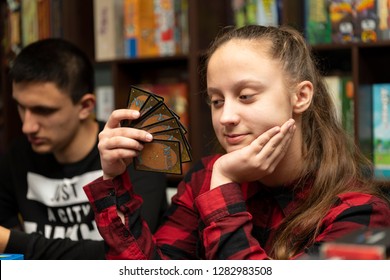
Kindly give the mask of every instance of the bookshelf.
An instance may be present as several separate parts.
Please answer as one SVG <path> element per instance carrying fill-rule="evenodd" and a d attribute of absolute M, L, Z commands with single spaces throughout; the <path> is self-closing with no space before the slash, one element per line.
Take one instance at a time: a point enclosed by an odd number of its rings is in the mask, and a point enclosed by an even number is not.
<path fill-rule="evenodd" d="M 190 124 L 188 128 L 189 132 L 189 140 L 192 147 L 193 163 L 213 149 L 214 133 L 211 124 L 209 109 L 204 100 L 205 83 L 199 73 L 202 64 L 204 52 L 212 39 L 221 27 L 233 24 L 233 13 L 230 0 L 188 0 L 189 10 L 188 18 L 189 24 L 189 38 L 190 42 L 188 54 L 153 58 L 143 58 L 119 59 L 96 63 L 96 68 L 109 73 L 115 96 L 115 108 L 121 108 L 126 104 L 129 85 L 138 84 L 146 80 L 152 83 L 162 79 L 168 79 L 173 78 L 187 83 L 189 90 L 189 106 Z M 343 73 L 351 76 L 354 84 L 355 127 L 355 140 L 369 154 L 369 150 L 364 143 L 360 143 L 360 131 L 361 123 L 368 121 L 359 117 L 359 111 L 367 109 L 367 104 L 359 103 L 359 92 L 362 87 L 367 84 L 390 82 L 390 77 L 384 69 L 390 62 L 390 40 L 372 43 L 353 43 L 316 45 L 312 47 L 314 53 L 324 74 Z M 93 0 L 67 0 L 62 2 L 63 7 L 62 14 L 63 37 L 69 39 L 77 44 L 87 52 L 94 59 L 93 14 Z M 10 89 L 6 78 L 7 65 L 3 63 L 0 70 L 1 99 L 3 103 L 5 129 L 3 150 L 20 130 L 18 126 L 18 117 L 12 110 L 13 106 L 10 97 Z M 281 16 L 281 23 L 293 26 L 299 30 L 304 31 L 304 0 L 289 1 L 281 0 L 282 4 Z M 0 0 L 3 14 L 6 0 Z M 0 56 L 4 62 L 4 50 L 0 48 Z M 0 32 L 0 37 L 5 36 Z"/>

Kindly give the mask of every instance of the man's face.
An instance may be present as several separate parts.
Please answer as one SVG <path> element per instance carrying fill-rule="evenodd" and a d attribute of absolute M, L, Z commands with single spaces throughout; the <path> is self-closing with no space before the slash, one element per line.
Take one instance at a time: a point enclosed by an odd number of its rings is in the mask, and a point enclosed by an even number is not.
<path fill-rule="evenodd" d="M 81 108 L 80 104 L 73 104 L 70 96 L 60 91 L 54 83 L 48 82 L 43 83 L 13 83 L 13 97 L 17 103 L 19 114 L 23 123 L 22 130 L 27 137 L 32 146 L 33 150 L 38 153 L 62 153 L 69 145 L 77 132 L 80 123 L 79 114 Z"/>

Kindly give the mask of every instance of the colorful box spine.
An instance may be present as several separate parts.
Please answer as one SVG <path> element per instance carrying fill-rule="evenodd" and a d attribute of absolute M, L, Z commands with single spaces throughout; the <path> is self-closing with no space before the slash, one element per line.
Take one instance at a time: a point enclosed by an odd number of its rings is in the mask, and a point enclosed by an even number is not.
<path fill-rule="evenodd" d="M 183 21 L 187 21 L 187 11 L 188 7 L 187 2 L 181 3 L 170 0 L 124 0 L 124 25 L 125 57 L 131 58 L 140 57 L 148 57 L 167 56 L 174 55 L 178 53 L 188 52 L 188 24 Z"/>
<path fill-rule="evenodd" d="M 377 4 L 377 0 L 360 0 L 355 2 L 354 6 L 356 18 L 356 32 L 357 40 L 363 42 L 376 42 L 377 40 L 378 27 Z"/>
<path fill-rule="evenodd" d="M 0 254 L 0 261 L 5 260 L 24 260 L 24 255 L 22 254 Z"/>
<path fill-rule="evenodd" d="M 390 179 L 390 102 L 390 84 L 385 84 L 374 84 L 373 87 L 373 104 L 372 102 L 373 110 L 373 158 L 375 177 L 380 180 L 383 179 Z"/>
<path fill-rule="evenodd" d="M 372 88 L 373 90 L 372 84 L 363 84 L 358 87 L 357 93 L 358 97 L 357 110 L 357 115 L 359 116 L 357 136 L 359 142 L 359 146 L 364 155 L 369 159 L 372 160 L 373 151 L 372 150 L 372 140 L 373 132 L 372 121 L 373 117 L 372 108 Z"/>
<path fill-rule="evenodd" d="M 123 17 L 122 0 L 94 0 L 94 24 L 95 46 L 95 61 L 101 61 L 112 60 L 120 58 L 124 56 L 123 29 L 123 25 L 116 22 L 123 22 Z"/>
<path fill-rule="evenodd" d="M 188 0 L 173 0 L 173 11 L 174 19 L 172 24 L 174 25 L 173 30 L 173 42 L 175 46 L 174 54 L 188 54 L 189 50 L 189 33 L 188 27 L 189 29 L 188 20 Z"/>
<path fill-rule="evenodd" d="M 306 38 L 309 43 L 313 45 L 330 43 L 332 42 L 331 33 L 331 24 L 329 15 L 328 0 L 305 0 L 305 11 L 304 15 L 305 19 L 305 26 Z"/>
<path fill-rule="evenodd" d="M 154 16 L 156 20 L 156 31 L 155 42 L 158 49 L 158 55 L 162 56 L 173 55 L 176 53 L 176 47 L 174 34 L 175 32 L 175 23 L 174 8 L 174 4 L 173 0 L 154 0 Z"/>
<path fill-rule="evenodd" d="M 363 228 L 354 231 L 339 238 L 331 242 L 325 242 L 320 248 L 320 258 L 323 259 L 357 260 L 386 260 L 390 258 L 390 228 L 367 229 Z"/>
<path fill-rule="evenodd" d="M 388 0 L 377 0 L 377 6 L 378 26 L 378 40 L 390 40 L 390 1 Z"/>
<path fill-rule="evenodd" d="M 124 15 L 123 19 L 124 31 L 124 53 L 125 57 L 130 58 L 134 58 L 139 55 L 137 46 L 138 44 L 138 39 L 137 37 L 140 32 L 139 19 L 139 11 L 138 13 L 139 5 L 139 0 L 123 0 L 123 7 Z"/>
<path fill-rule="evenodd" d="M 38 5 L 36 1 L 32 1 L 22 1 L 21 4 L 21 12 L 23 16 L 21 17 L 22 29 L 22 40 L 23 46 L 26 46 L 38 40 L 39 40 L 39 36 L 38 13 Z"/>
<path fill-rule="evenodd" d="M 356 32 L 356 23 L 354 15 L 355 9 L 354 11 L 353 0 L 343 0 L 341 1 L 331 1 L 329 7 L 329 12 L 331 24 L 332 36 L 332 42 L 337 43 L 353 42 L 357 41 Z"/>
<path fill-rule="evenodd" d="M 137 49 L 138 57 L 154 57 L 159 55 L 158 45 L 156 40 L 157 36 L 158 25 L 157 20 L 155 16 L 155 2 L 158 0 L 140 0 L 138 8 L 138 15 L 137 19 L 139 20 L 138 25 L 139 27 L 137 37 L 137 43 L 138 41 Z"/>
<path fill-rule="evenodd" d="M 277 26 L 279 23 L 278 7 L 277 0 L 258 0 L 257 3 L 257 14 L 256 18 L 257 20 L 257 24 L 267 26 Z"/>
<path fill-rule="evenodd" d="M 232 8 L 235 25 L 237 27 L 241 27 L 245 25 L 246 25 L 246 5 L 245 0 L 231 0 L 231 6 Z"/>
<path fill-rule="evenodd" d="M 342 82 L 342 94 L 341 98 L 342 106 L 342 125 L 345 131 L 353 138 L 355 137 L 355 117 L 354 89 L 354 85 L 351 77 L 343 77 Z"/>

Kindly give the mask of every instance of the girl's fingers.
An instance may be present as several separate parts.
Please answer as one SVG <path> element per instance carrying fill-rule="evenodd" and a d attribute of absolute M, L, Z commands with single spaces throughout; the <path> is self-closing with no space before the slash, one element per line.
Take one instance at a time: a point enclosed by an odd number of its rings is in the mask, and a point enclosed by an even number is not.
<path fill-rule="evenodd" d="M 110 116 L 106 123 L 105 128 L 116 128 L 120 126 L 120 122 L 123 120 L 133 120 L 139 118 L 140 114 L 137 110 L 123 109 L 119 109 L 113 111 Z"/>
<path fill-rule="evenodd" d="M 270 154 L 271 153 L 276 149 L 289 134 L 289 130 L 295 123 L 296 122 L 292 119 L 291 119 L 286 122 L 280 127 L 275 127 L 270 129 L 262 134 L 256 139 L 253 141 L 251 145 L 253 145 L 258 148 L 256 149 L 257 153 L 261 152 Z"/>

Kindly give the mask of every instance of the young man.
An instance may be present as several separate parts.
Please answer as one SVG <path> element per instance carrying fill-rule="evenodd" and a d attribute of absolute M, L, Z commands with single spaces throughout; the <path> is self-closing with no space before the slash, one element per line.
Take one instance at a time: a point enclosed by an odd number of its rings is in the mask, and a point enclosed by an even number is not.
<path fill-rule="evenodd" d="M 95 104 L 93 70 L 92 64 L 84 53 L 74 45 L 61 39 L 46 39 L 32 44 L 23 49 L 14 62 L 11 72 L 13 87 L 13 97 L 16 102 L 23 125 L 22 130 L 25 136 L 13 145 L 0 162 L 0 177 L 2 181 L 0 185 L 0 253 L 21 253 L 28 259 L 104 259 L 104 244 L 96 226 L 93 212 L 82 188 L 85 184 L 102 175 L 99 152 L 97 146 L 99 132 L 104 128 L 104 124 L 95 120 L 94 115 Z M 160 217 L 166 206 L 165 185 L 165 176 L 161 174 L 135 171 L 131 166 L 129 172 L 138 192 L 144 199 L 145 204 L 142 210 L 152 231 L 156 229 Z M 120 206 L 122 202 L 119 198 L 115 203 Z M 102 200 L 102 206 L 109 202 Z"/>

